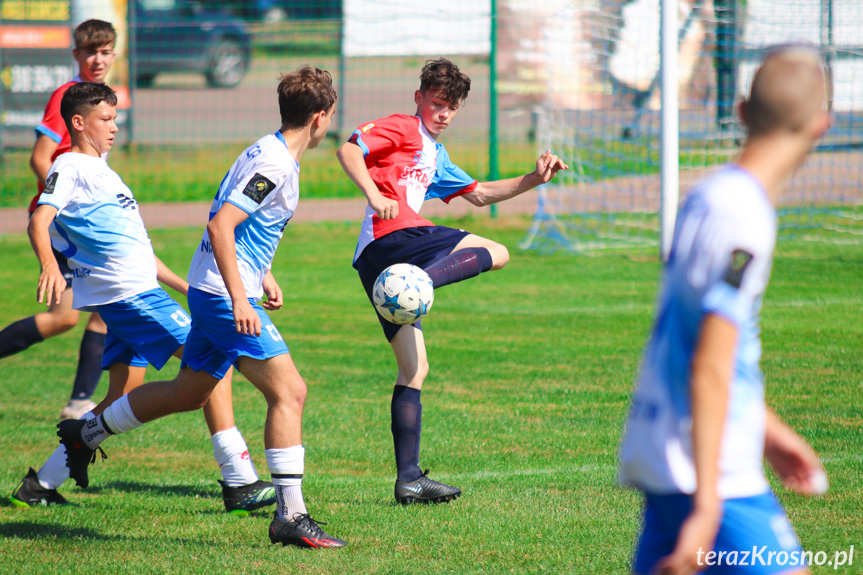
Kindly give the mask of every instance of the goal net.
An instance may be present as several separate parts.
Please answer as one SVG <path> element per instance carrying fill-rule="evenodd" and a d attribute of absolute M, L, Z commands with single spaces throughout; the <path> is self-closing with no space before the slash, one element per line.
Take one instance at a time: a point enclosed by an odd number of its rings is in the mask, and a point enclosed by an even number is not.
<path fill-rule="evenodd" d="M 534 222 L 522 246 L 543 250 L 565 249 L 581 251 L 658 245 L 660 229 L 660 0 L 585 0 L 570 3 L 542 24 L 547 92 L 538 114 L 538 139 L 543 149 L 551 148 L 571 166 L 540 192 Z M 833 74 L 834 88 L 832 129 L 782 192 L 778 204 L 781 238 L 795 237 L 825 241 L 863 241 L 863 22 L 863 2 L 852 0 L 680 0 L 678 6 L 679 134 L 680 198 L 703 173 L 734 158 L 745 135 L 734 111 L 768 45 L 802 40 L 820 47 Z"/>

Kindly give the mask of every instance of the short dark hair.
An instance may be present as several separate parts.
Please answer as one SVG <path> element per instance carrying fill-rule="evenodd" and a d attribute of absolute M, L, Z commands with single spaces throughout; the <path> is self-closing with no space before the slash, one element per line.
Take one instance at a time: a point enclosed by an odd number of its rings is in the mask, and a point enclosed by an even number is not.
<path fill-rule="evenodd" d="M 94 19 L 90 19 L 78 25 L 75 29 L 74 33 L 75 47 L 79 50 L 96 48 L 108 44 L 114 45 L 117 37 L 116 32 L 111 23 Z"/>
<path fill-rule="evenodd" d="M 105 102 L 111 106 L 116 106 L 118 102 L 116 92 L 105 84 L 86 82 L 79 82 L 69 87 L 64 94 L 61 101 L 60 112 L 70 134 L 73 132 L 71 121 L 74 115 L 85 115 L 101 103 Z"/>
<path fill-rule="evenodd" d="M 321 111 L 329 111 L 336 101 L 338 97 L 333 85 L 330 73 L 310 66 L 302 66 L 294 72 L 285 74 L 281 77 L 277 90 L 282 125 L 282 129 L 296 129 L 305 126 L 315 114 Z"/>
<path fill-rule="evenodd" d="M 814 45 L 802 43 L 776 45 L 769 50 L 754 75 L 748 99 L 744 101 L 741 110 L 749 136 L 757 137 L 779 131 L 798 132 L 806 125 L 825 102 L 829 105 L 832 95 L 832 78 L 819 49 Z"/>
<path fill-rule="evenodd" d="M 442 57 L 435 60 L 428 60 L 422 70 L 420 77 L 420 91 L 424 93 L 428 90 L 438 91 L 445 100 L 452 104 L 460 104 L 468 95 L 471 84 L 470 78 L 460 71 L 459 67 L 449 60 Z"/>

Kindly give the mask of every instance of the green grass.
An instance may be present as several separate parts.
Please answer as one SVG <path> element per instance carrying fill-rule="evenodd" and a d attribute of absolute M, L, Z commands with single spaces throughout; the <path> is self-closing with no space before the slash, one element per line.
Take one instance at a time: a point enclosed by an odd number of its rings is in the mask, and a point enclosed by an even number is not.
<path fill-rule="evenodd" d="M 238 155 L 248 146 L 248 141 L 232 145 L 200 147 L 172 146 L 117 148 L 110 153 L 110 165 L 123 179 L 140 201 L 159 202 L 211 201 L 220 182 Z M 335 145 L 329 139 L 320 149 L 303 157 L 303 198 L 355 198 L 362 196 L 342 170 L 335 156 Z M 0 185 L 0 207 L 26 207 L 35 193 L 35 177 L 29 167 L 30 150 L 7 150 L 0 158 L 0 169 L 4 173 Z M 500 147 L 500 178 L 514 177 L 532 170 L 537 157 L 534 144 L 502 143 Z M 481 180 L 487 179 L 488 171 L 487 147 L 481 144 L 453 143 L 447 147 L 452 158 L 471 175 Z"/>
<path fill-rule="evenodd" d="M 413 572 L 471 574 L 526 573 L 625 574 L 639 515 L 639 496 L 615 486 L 616 452 L 629 393 L 652 316 L 659 265 L 652 252 L 625 252 L 593 257 L 522 252 L 515 247 L 530 223 L 527 219 L 449 221 L 509 246 L 513 258 L 505 269 L 441 290 L 425 326 L 431 369 L 425 388 L 422 463 L 437 478 L 462 486 L 464 497 L 446 506 L 400 508 L 391 500 L 394 469 L 389 421 L 389 397 L 395 376 L 394 361 L 350 265 L 356 228 L 337 224 L 289 226 L 274 271 L 286 293 L 285 309 L 272 314 L 310 388 L 304 424 L 307 458 L 304 490 L 313 516 L 328 522 L 327 530 L 350 541 L 346 549 L 316 552 L 271 546 L 265 536 L 270 516 L 262 511 L 242 520 L 223 513 L 206 427 L 199 413 L 174 415 L 106 442 L 109 459 L 91 468 L 91 486 L 86 492 L 68 485 L 61 490 L 77 507 L 26 509 L 0 505 L 0 573 L 232 573 L 397 574 Z M 823 498 L 805 498 L 777 489 L 807 550 L 842 551 L 862 542 L 863 473 L 860 402 L 863 340 L 863 247 L 800 242 L 780 243 L 763 314 L 764 366 L 769 402 L 822 453 L 831 481 L 831 492 Z M 54 420 L 68 397 L 81 327 L 4 361 L 0 410 L 0 488 L 8 495 L 29 466 L 38 467 L 55 446 Z M 33 301 L 38 268 L 25 236 L 2 237 L 0 325 L 39 309 Z M 235 414 L 260 472 L 267 476 L 262 443 L 264 400 L 241 376 L 234 377 Z M 200 230 L 153 231 L 155 252 L 177 271 L 184 272 Z M 172 377 L 179 364 L 174 361 L 150 378 Z M 860 573 L 856 564 L 839 572 Z"/>

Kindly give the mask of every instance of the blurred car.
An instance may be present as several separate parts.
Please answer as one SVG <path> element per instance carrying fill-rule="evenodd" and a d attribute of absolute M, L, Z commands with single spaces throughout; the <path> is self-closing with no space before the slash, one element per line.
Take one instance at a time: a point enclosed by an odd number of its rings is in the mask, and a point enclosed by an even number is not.
<path fill-rule="evenodd" d="M 342 8 L 342 0 L 221 0 L 217 2 L 208 0 L 209 5 L 218 5 L 244 19 L 268 22 L 278 22 L 286 20 L 336 19 L 341 18 Z"/>
<path fill-rule="evenodd" d="M 231 87 L 239 84 L 249 67 L 251 56 L 251 39 L 246 23 L 224 11 L 209 9 L 204 3 L 187 0 L 134 0 L 133 17 L 130 22 L 130 32 L 136 85 L 146 87 L 151 85 L 158 74 L 176 72 L 198 72 L 204 74 L 208 85 L 214 87 Z"/>

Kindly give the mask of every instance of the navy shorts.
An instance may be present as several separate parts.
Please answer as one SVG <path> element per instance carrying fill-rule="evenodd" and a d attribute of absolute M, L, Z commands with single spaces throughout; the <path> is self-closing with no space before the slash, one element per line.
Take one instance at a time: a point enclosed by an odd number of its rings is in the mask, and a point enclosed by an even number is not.
<path fill-rule="evenodd" d="M 782 507 L 771 491 L 760 495 L 723 501 L 722 521 L 713 549 L 704 551 L 695 560 L 706 569 L 704 574 L 725 573 L 760 575 L 776 574 L 800 570 L 806 566 L 806 557 Z M 682 494 L 657 495 L 646 494 L 643 529 L 637 546 L 633 572 L 648 575 L 659 559 L 673 552 L 681 525 L 692 510 L 692 496 Z"/>
<path fill-rule="evenodd" d="M 374 308 L 372 293 L 374 282 L 383 270 L 396 263 L 408 263 L 424 269 L 441 258 L 449 255 L 462 240 L 471 233 L 442 226 L 424 226 L 397 230 L 375 240 L 366 246 L 359 258 L 353 264 L 357 270 L 370 302 Z M 383 329 L 387 341 L 391 341 L 402 326 L 386 321 L 375 309 L 375 313 Z M 417 321 L 412 327 L 422 330 L 421 321 Z"/>

